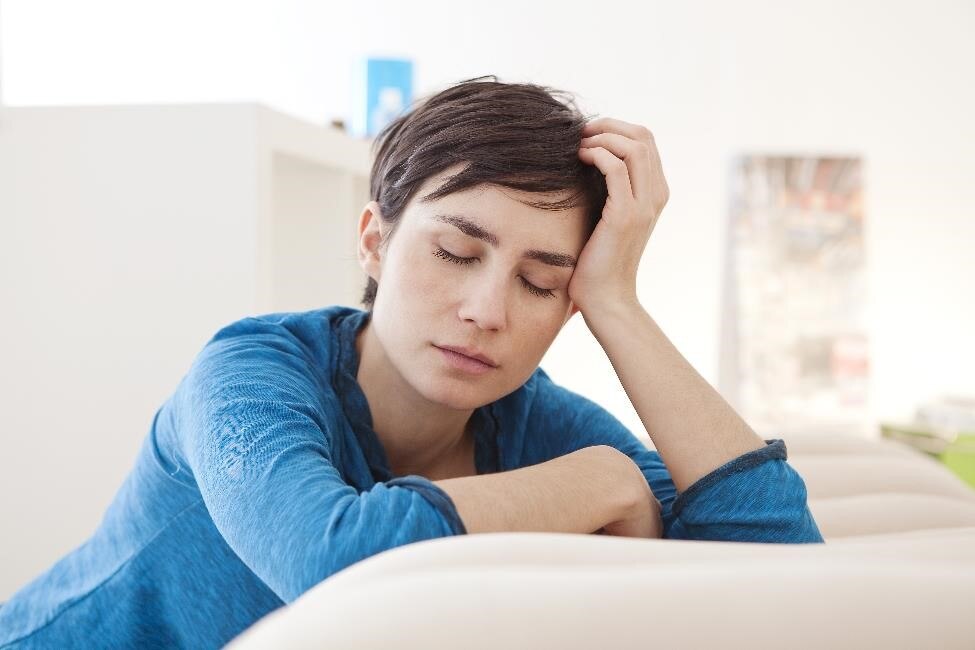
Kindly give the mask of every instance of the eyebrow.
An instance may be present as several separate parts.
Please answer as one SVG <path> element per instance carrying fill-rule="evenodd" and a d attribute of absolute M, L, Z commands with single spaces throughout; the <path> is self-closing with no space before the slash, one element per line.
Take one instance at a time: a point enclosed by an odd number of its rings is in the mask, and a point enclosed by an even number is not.
<path fill-rule="evenodd" d="M 443 214 L 437 214 L 431 218 L 454 226 L 468 236 L 485 241 L 495 248 L 500 246 L 499 239 L 493 234 L 487 231 L 473 221 L 461 215 Z M 535 249 L 528 249 L 524 254 L 525 258 L 536 260 L 548 265 L 560 267 L 573 267 L 577 264 L 575 257 L 567 254 Z"/>

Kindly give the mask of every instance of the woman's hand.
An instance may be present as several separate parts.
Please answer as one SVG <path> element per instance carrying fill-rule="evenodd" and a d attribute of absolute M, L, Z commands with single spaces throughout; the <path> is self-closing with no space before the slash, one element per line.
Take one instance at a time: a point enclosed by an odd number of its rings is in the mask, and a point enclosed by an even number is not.
<path fill-rule="evenodd" d="M 617 304 L 622 301 L 638 301 L 636 294 L 636 278 L 638 266 L 652 231 L 662 210 L 669 198 L 669 191 L 652 134 L 645 127 L 610 118 L 601 118 L 591 122 L 584 127 L 579 156 L 582 161 L 596 166 L 606 177 L 608 197 L 596 228 L 580 255 L 568 287 L 569 297 L 586 317 L 588 310 L 593 310 L 604 304 Z"/>

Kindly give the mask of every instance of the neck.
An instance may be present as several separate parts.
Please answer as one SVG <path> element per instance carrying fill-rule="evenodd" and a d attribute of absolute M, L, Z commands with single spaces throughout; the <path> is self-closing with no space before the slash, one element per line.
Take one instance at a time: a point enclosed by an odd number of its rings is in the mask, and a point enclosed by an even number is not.
<path fill-rule="evenodd" d="M 359 364 L 356 378 L 366 397 L 375 431 L 385 451 L 392 473 L 396 476 L 415 474 L 429 477 L 445 473 L 464 459 L 473 456 L 473 439 L 468 426 L 472 409 L 457 410 L 429 400 L 415 390 L 389 361 L 375 333 L 370 319 L 356 337 L 356 348 L 359 359 Z"/>

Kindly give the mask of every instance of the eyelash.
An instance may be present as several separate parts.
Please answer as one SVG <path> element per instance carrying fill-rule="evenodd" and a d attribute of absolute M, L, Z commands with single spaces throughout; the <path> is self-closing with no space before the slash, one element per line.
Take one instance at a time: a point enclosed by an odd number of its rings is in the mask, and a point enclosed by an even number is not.
<path fill-rule="evenodd" d="M 457 264 L 464 265 L 472 264 L 478 258 L 470 257 L 468 258 L 456 256 L 439 247 L 433 254 L 446 260 Z M 543 298 L 555 297 L 553 290 L 544 290 L 534 286 L 523 278 L 519 277 L 523 285 L 532 294 Z"/>

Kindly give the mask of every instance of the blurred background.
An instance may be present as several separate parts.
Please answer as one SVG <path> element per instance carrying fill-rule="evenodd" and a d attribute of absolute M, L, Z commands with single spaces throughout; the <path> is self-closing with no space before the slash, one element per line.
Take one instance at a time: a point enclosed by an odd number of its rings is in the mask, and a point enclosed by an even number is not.
<path fill-rule="evenodd" d="M 365 280 L 354 258 L 355 221 L 368 198 L 370 130 L 414 100 L 469 77 L 494 73 L 503 81 L 529 81 L 571 91 L 584 111 L 646 125 L 655 134 L 671 194 L 640 267 L 639 298 L 681 352 L 765 438 L 839 430 L 871 438 L 896 429 L 956 436 L 974 429 L 975 371 L 975 207 L 975 4 L 967 1 L 607 2 L 596 3 L 379 1 L 369 3 L 170 1 L 162 2 L 0 0 L 0 592 L 1 601 L 90 535 L 130 467 L 157 411 L 215 330 L 246 315 L 357 303 Z M 578 317 L 568 324 L 541 364 L 556 381 L 604 405 L 642 438 L 647 436 L 600 346 Z"/>

